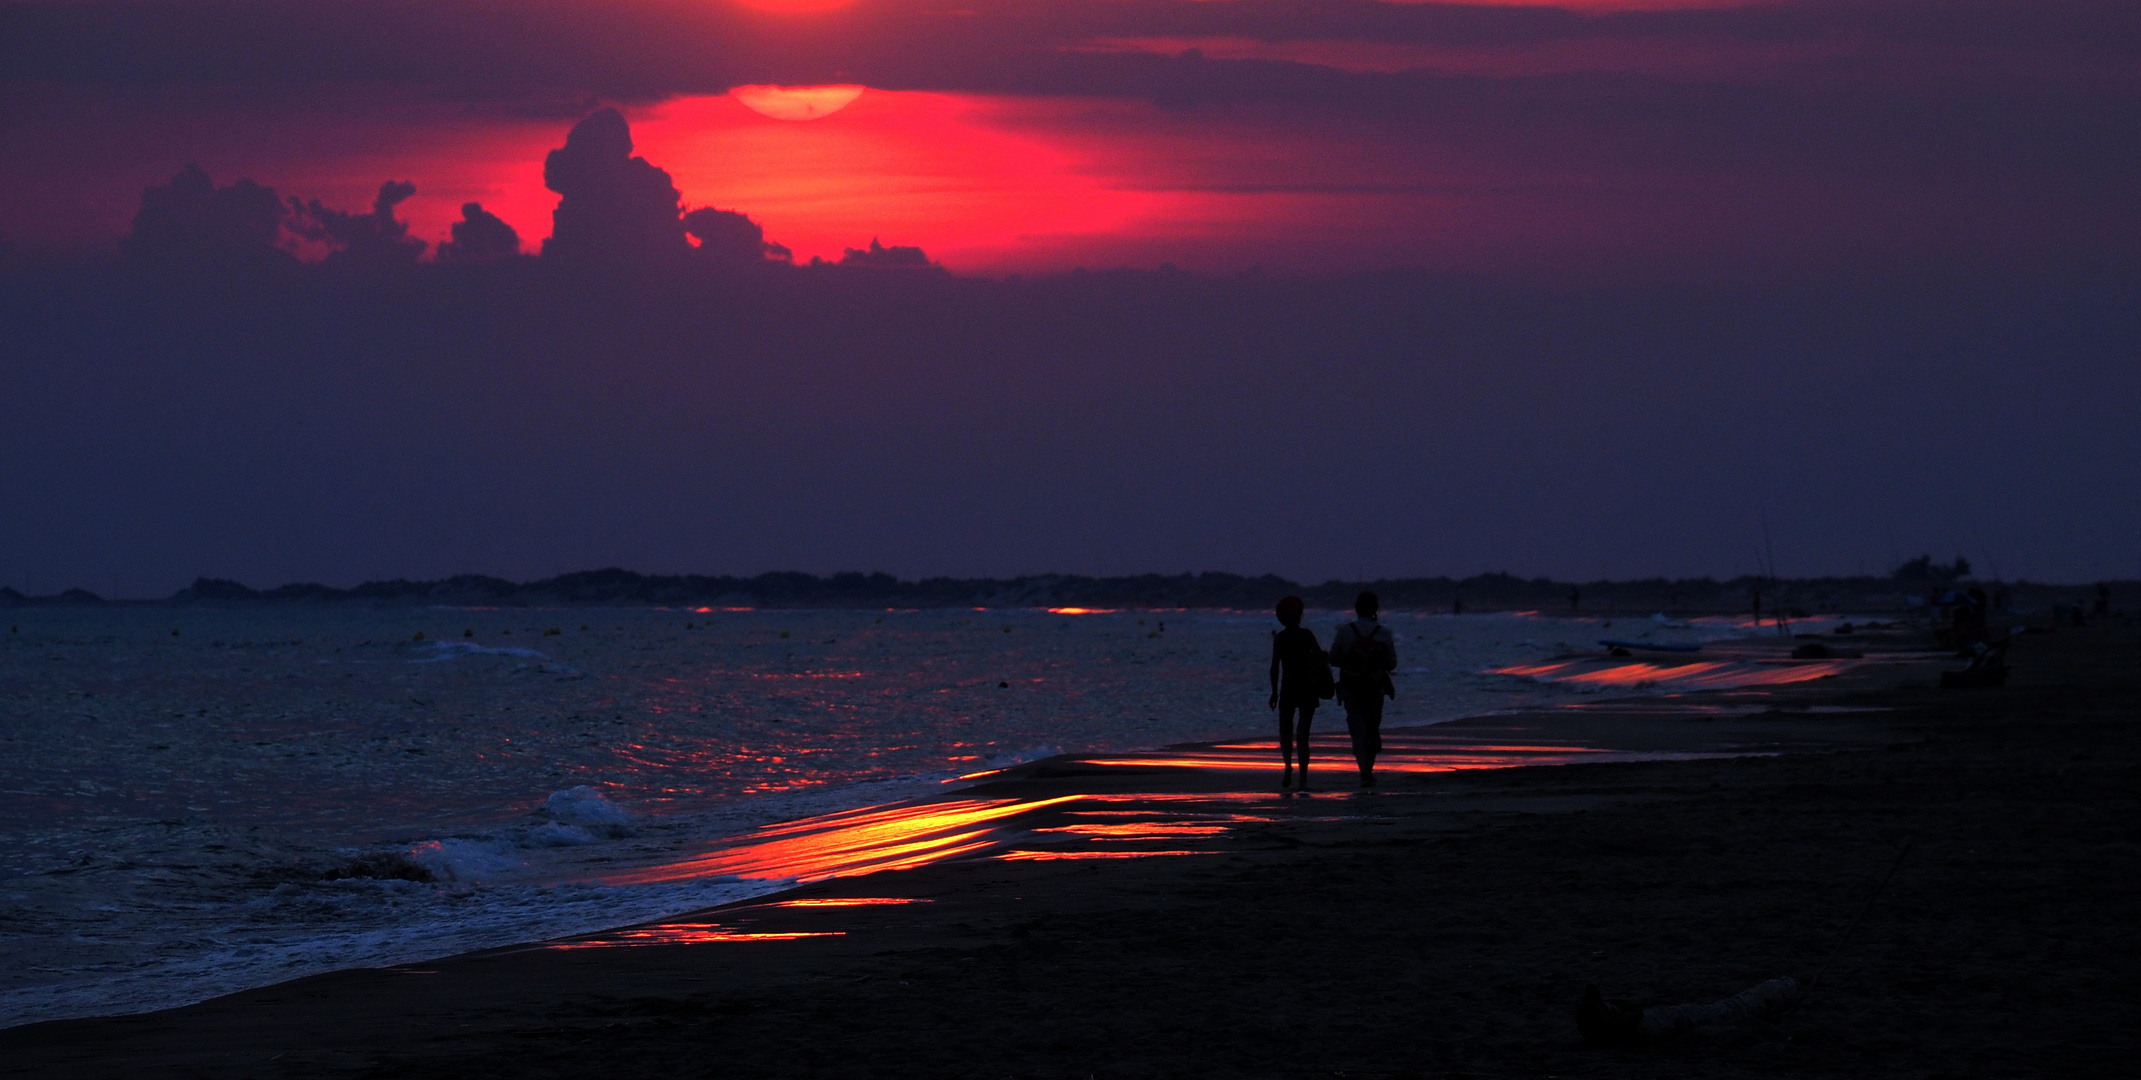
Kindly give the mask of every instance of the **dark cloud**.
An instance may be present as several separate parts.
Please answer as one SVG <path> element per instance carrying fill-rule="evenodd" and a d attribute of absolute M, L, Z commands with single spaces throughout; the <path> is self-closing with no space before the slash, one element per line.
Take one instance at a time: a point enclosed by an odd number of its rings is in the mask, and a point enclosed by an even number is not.
<path fill-rule="evenodd" d="M 511 257 L 520 254 L 520 239 L 511 225 L 487 211 L 478 202 L 469 202 L 462 206 L 463 219 L 450 225 L 451 239 L 438 245 L 437 256 L 442 260 L 480 261 Z"/>
<path fill-rule="evenodd" d="M 244 178 L 219 188 L 199 165 L 189 165 L 168 183 L 147 189 L 122 249 L 134 261 L 173 267 L 197 264 L 213 267 L 272 267 L 295 263 L 295 249 L 305 242 L 319 246 L 327 263 L 391 267 L 416 263 L 428 245 L 408 236 L 408 225 L 394 217 L 394 208 L 415 194 L 415 185 L 407 181 L 384 181 L 369 212 L 348 212 L 327 207 L 319 199 L 280 198 L 273 189 Z"/>
<path fill-rule="evenodd" d="M 369 213 L 355 213 L 327 208 L 317 198 L 304 203 L 292 196 L 289 229 L 301 238 L 328 246 L 327 262 L 361 265 L 391 265 L 413 263 L 426 251 L 427 243 L 408 236 L 408 225 L 394 216 L 394 207 L 416 194 L 416 185 L 407 181 L 384 181 Z"/>
<path fill-rule="evenodd" d="M 628 123 L 617 110 L 606 108 L 592 113 L 572 128 L 564 146 L 547 154 L 544 171 L 545 185 L 562 196 L 553 216 L 553 234 L 543 244 L 544 257 L 615 262 L 659 263 L 693 253 L 702 261 L 728 265 L 790 261 L 790 249 L 765 240 L 763 228 L 743 213 L 708 207 L 682 213 L 681 196 L 666 171 L 635 155 Z"/>
<path fill-rule="evenodd" d="M 925 253 L 919 246 L 885 246 L 874 236 L 866 249 L 845 248 L 838 265 L 848 267 L 909 270 L 936 268 Z"/>
<path fill-rule="evenodd" d="M 275 191 L 245 178 L 219 189 L 199 165 L 189 165 L 167 184 L 147 189 L 123 248 L 129 257 L 145 262 L 161 264 L 211 264 L 261 266 L 295 261 L 285 246 L 284 228 L 290 212 Z"/>
<path fill-rule="evenodd" d="M 543 255 L 568 258 L 645 260 L 682 256 L 689 248 L 681 215 L 681 196 L 667 172 L 632 154 L 633 146 L 627 122 L 616 109 L 603 109 L 585 118 L 571 130 L 564 146 L 549 153 L 544 165 L 544 185 L 562 196 L 553 218 L 553 233 L 544 243 Z"/>
<path fill-rule="evenodd" d="M 783 245 L 766 241 L 762 227 L 741 212 L 704 207 L 687 212 L 682 219 L 685 231 L 697 241 L 697 251 L 701 257 L 729 263 L 750 264 L 769 260 L 786 263 L 792 259 L 792 252 Z"/>

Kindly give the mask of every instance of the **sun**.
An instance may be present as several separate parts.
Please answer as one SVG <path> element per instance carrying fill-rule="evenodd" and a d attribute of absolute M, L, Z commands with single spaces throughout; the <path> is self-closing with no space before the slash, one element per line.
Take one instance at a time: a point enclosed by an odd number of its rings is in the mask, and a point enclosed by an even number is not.
<path fill-rule="evenodd" d="M 758 11 L 779 15 L 811 15 L 829 12 L 852 4 L 855 0 L 738 0 L 741 6 Z"/>
<path fill-rule="evenodd" d="M 866 90 L 863 85 L 831 85 L 788 87 L 769 85 L 748 85 L 730 88 L 729 94 L 750 109 L 774 119 L 793 121 L 802 121 L 819 119 L 837 112 L 858 98 Z"/>

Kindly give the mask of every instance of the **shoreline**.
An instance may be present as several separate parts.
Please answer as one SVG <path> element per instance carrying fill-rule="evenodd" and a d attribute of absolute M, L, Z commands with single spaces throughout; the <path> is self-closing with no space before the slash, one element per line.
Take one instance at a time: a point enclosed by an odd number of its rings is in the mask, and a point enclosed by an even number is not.
<path fill-rule="evenodd" d="M 443 649 L 366 646 L 392 618 L 233 615 L 192 624 L 111 612 L 73 617 L 71 629 L 29 625 L 9 660 L 29 693 L 31 747 L 5 785 L 38 824 L 5 852 L 21 868 L 3 1025 L 164 1009 L 342 967 L 386 965 L 606 928 L 768 890 L 680 879 L 626 888 L 547 888 L 621 867 L 694 856 L 759 824 L 946 792 L 942 779 L 1056 751 L 1174 744 L 1264 729 L 1261 688 L 1242 685 L 1231 651 L 1252 619 L 1166 617 L 1166 638 L 1128 612 L 1091 621 L 1048 617 L 995 620 L 963 612 L 875 630 L 871 615 L 726 621 L 711 638 L 658 614 L 533 638 L 561 618 L 449 616 L 452 635 L 541 647 L 542 661 L 474 654 L 449 664 L 416 663 Z M 1531 702 L 1600 699 L 1481 673 L 1520 658 L 1575 649 L 1585 625 L 1490 618 L 1471 626 L 1421 627 L 1427 664 L 1391 711 L 1391 724 L 1419 724 Z M 825 695 L 808 673 L 861 674 L 870 700 L 884 702 L 861 730 L 898 730 L 911 706 L 934 711 L 906 754 L 834 754 L 832 779 L 873 770 L 894 782 L 816 785 L 762 799 L 721 797 L 829 764 L 818 747 L 839 747 L 848 722 L 787 725 Z M 542 795 L 596 782 L 636 823 L 583 843 L 552 819 Z M 77 837 L 34 816 L 47 810 L 118 815 L 115 828 Z M 935 742 L 962 739 L 987 748 L 952 770 L 929 750 Z M 660 759 L 704 747 L 714 756 L 664 777 Z M 1342 763 L 1340 724 L 1324 709 L 1325 762 Z M 80 752 L 90 745 L 133 749 L 105 763 Z M 950 666 L 899 659 L 950 649 Z M 641 668 L 648 643 L 669 667 Z M 71 735 L 83 722 L 98 725 L 95 740 Z M 166 702 L 185 704 L 192 716 L 163 715 Z M 512 754 L 468 753 L 507 742 Z"/>
<path fill-rule="evenodd" d="M 698 934 L 630 948 L 520 947 L 400 968 L 336 972 L 149 1015 L 40 1023 L 0 1032 L 6 1075 L 362 1075 L 504 1076 L 631 1068 L 702 1071 L 709 1062 L 778 1075 L 954 1075 L 986 1064 L 990 1075 L 1285 1075 L 1302 1070 L 1435 1074 L 1697 1075 L 1782 1069 L 1844 1076 L 1880 1067 L 1974 1076 L 2112 1072 L 2135 1049 L 2132 1031 L 2115 1026 L 2136 944 L 2129 887 L 2135 868 L 2135 634 L 2113 627 L 2028 639 L 2015 649 L 2015 686 L 1956 694 L 1915 685 L 1782 687 L 1762 696 L 1818 729 L 1861 722 L 1866 713 L 1790 712 L 1791 705 L 1882 708 L 1903 739 L 1870 751 L 1409 774 L 1365 799 L 1338 793 L 1287 802 L 1314 810 L 1229 831 L 1164 835 L 1119 844 L 1203 852 L 1196 857 L 965 860 L 827 881 L 673 920 Z M 1648 1003 L 1711 999 L 1779 974 L 1808 976 L 1872 888 L 1901 838 L 1915 838 L 1914 854 L 1788 1033 L 1733 1031 L 1640 1051 L 1586 1051 L 1567 1013 L 1584 982 Z M 1120 809 L 1190 804 L 1229 783 L 1199 770 L 998 780 L 1045 792 L 1121 796 Z"/>

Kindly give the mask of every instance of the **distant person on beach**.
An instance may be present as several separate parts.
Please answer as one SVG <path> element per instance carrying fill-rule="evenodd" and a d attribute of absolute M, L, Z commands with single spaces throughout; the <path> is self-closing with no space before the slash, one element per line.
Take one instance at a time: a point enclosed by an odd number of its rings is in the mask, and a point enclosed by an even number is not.
<path fill-rule="evenodd" d="M 1385 698 L 1396 696 L 1390 673 L 1397 667 L 1393 633 L 1378 623 L 1379 600 L 1374 592 L 1362 591 L 1355 602 L 1357 619 L 1341 626 L 1334 635 L 1329 661 L 1340 669 L 1338 695 L 1344 709 L 1363 788 L 1375 786 L 1374 763 L 1381 746 L 1380 729 Z"/>
<path fill-rule="evenodd" d="M 1313 715 L 1321 700 L 1333 695 L 1328 658 L 1313 632 L 1300 626 L 1305 604 L 1299 597 L 1286 596 L 1277 603 L 1276 614 L 1283 627 L 1273 633 L 1270 675 L 1270 707 L 1279 712 L 1279 743 L 1285 767 L 1281 785 L 1283 790 L 1293 783 L 1295 757 L 1297 749 L 1300 771 L 1299 790 L 1309 791 L 1310 737 Z"/>

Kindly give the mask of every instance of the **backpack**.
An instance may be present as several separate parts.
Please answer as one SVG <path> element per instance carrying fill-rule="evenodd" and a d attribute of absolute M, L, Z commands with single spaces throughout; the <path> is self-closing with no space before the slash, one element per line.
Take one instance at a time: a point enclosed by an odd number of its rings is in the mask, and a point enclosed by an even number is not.
<path fill-rule="evenodd" d="M 1378 663 L 1376 639 L 1373 632 L 1366 635 L 1361 634 L 1355 625 L 1348 623 L 1346 629 L 1351 631 L 1352 637 L 1347 649 L 1348 655 L 1343 663 L 1347 666 L 1363 669 L 1367 677 L 1364 681 L 1379 688 L 1384 696 L 1394 699 L 1396 695 L 1393 681 L 1388 672 L 1381 669 Z"/>
<path fill-rule="evenodd" d="M 1373 633 L 1364 636 L 1351 623 L 1346 628 L 1352 631 L 1352 637 L 1348 647 L 1349 654 L 1347 659 L 1353 665 L 1364 667 L 1372 667 L 1376 662 L 1376 641 Z"/>

